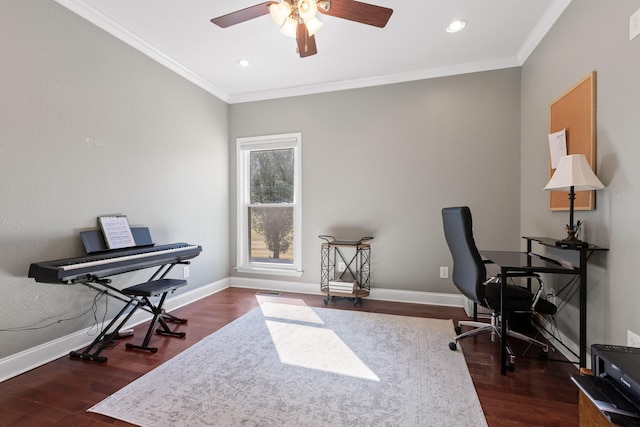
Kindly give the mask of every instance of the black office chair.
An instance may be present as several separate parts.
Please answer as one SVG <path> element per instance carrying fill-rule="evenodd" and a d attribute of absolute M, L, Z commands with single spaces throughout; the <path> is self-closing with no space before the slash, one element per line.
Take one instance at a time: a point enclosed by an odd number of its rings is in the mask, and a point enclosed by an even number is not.
<path fill-rule="evenodd" d="M 501 319 L 500 312 L 501 283 L 499 277 L 488 278 L 485 264 L 475 244 L 472 229 L 472 217 L 469 207 L 449 207 L 442 209 L 444 232 L 446 240 L 453 258 L 453 271 L 452 278 L 455 285 L 462 293 L 473 302 L 491 311 L 491 323 L 479 322 L 477 318 L 477 311 L 474 305 L 474 321 L 460 321 L 455 329 L 457 336 L 449 345 L 451 350 L 456 350 L 458 341 L 464 338 L 484 333 L 491 333 L 493 342 L 496 336 L 500 337 L 500 322 L 508 319 Z M 533 293 L 524 287 L 511 284 L 506 285 L 506 303 L 512 313 L 530 313 L 535 312 L 547 315 L 552 315 L 556 313 L 556 305 L 540 297 L 543 293 L 543 284 L 538 276 L 529 274 L 521 276 L 536 279 L 539 288 Z M 540 347 L 541 351 L 538 356 L 544 357 L 548 352 L 547 344 L 512 330 L 508 330 L 509 336 Z M 513 359 L 514 355 L 508 345 L 507 350 L 512 359 L 506 368 L 514 370 Z M 462 333 L 462 326 L 469 326 L 474 328 L 466 332 Z"/>

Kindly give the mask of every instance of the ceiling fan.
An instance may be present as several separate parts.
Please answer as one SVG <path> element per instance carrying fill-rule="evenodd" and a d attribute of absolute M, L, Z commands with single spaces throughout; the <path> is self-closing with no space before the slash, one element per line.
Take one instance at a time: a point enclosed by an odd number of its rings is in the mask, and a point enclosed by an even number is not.
<path fill-rule="evenodd" d="M 352 0 L 283 0 L 279 1 L 268 1 L 252 6 L 212 19 L 210 21 L 223 29 L 264 15 L 270 14 L 275 23 L 281 27 L 280 32 L 297 40 L 297 51 L 301 58 L 307 57 L 317 53 L 317 49 L 314 35 L 323 24 L 317 17 L 317 12 L 327 15 L 382 28 L 386 25 L 393 11 L 392 9 Z"/>

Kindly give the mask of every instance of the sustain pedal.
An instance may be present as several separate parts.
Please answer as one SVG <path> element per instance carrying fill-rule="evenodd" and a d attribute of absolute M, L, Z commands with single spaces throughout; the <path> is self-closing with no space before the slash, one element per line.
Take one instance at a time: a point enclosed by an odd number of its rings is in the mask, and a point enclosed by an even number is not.
<path fill-rule="evenodd" d="M 120 339 L 132 336 L 134 335 L 134 330 L 132 329 L 127 329 L 125 330 L 121 330 L 119 331 L 114 339 Z"/>

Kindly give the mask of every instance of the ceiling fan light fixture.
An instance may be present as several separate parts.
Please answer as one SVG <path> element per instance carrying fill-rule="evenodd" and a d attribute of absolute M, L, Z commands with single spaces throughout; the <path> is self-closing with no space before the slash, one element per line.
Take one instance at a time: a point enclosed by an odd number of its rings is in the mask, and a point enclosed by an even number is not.
<path fill-rule="evenodd" d="M 447 26 L 446 31 L 449 33 L 455 33 L 461 31 L 466 25 L 466 21 L 461 19 L 458 19 L 453 21 Z"/>
<path fill-rule="evenodd" d="M 294 19 L 290 17 L 287 17 L 284 22 L 280 30 L 281 33 L 287 36 L 295 39 L 297 36 L 297 28 L 298 24 L 297 20 Z"/>
<path fill-rule="evenodd" d="M 279 26 L 283 25 L 285 19 L 289 16 L 291 12 L 291 8 L 290 4 L 285 1 L 269 5 L 269 10 L 272 20 Z"/>
<path fill-rule="evenodd" d="M 284 35 L 295 39 L 299 55 L 302 59 L 317 54 L 317 48 L 314 34 L 323 26 L 323 22 L 317 19 L 318 12 L 346 20 L 368 25 L 379 28 L 384 28 L 392 15 L 393 9 L 355 0 L 270 0 L 210 19 L 211 22 L 221 28 L 225 28 L 269 14 L 274 22 L 280 27 L 280 32 Z"/>
<path fill-rule="evenodd" d="M 322 0 L 317 2 L 317 7 L 323 11 L 324 12 L 328 12 L 331 6 L 331 2 L 328 0 Z"/>
<path fill-rule="evenodd" d="M 317 11 L 317 5 L 316 0 L 299 0 L 297 4 L 298 12 L 301 19 L 306 22 L 316 17 Z"/>
<path fill-rule="evenodd" d="M 316 17 L 315 17 L 310 20 L 306 22 L 305 23 L 309 36 L 311 36 L 315 34 L 323 25 L 323 23 Z"/>

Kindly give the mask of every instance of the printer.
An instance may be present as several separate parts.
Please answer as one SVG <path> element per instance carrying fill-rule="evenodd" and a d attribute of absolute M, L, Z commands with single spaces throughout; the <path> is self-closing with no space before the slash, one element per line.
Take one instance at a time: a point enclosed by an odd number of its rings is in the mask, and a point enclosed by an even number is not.
<path fill-rule="evenodd" d="M 592 371 L 595 376 L 609 376 L 619 387 L 638 399 L 640 399 L 640 348 L 598 344 L 591 345 L 592 365 Z"/>
<path fill-rule="evenodd" d="M 591 369 L 594 375 L 571 375 L 571 379 L 607 418 L 616 424 L 626 426 L 640 426 L 640 348 L 601 344 L 593 344 L 591 348 L 592 364 Z"/>

